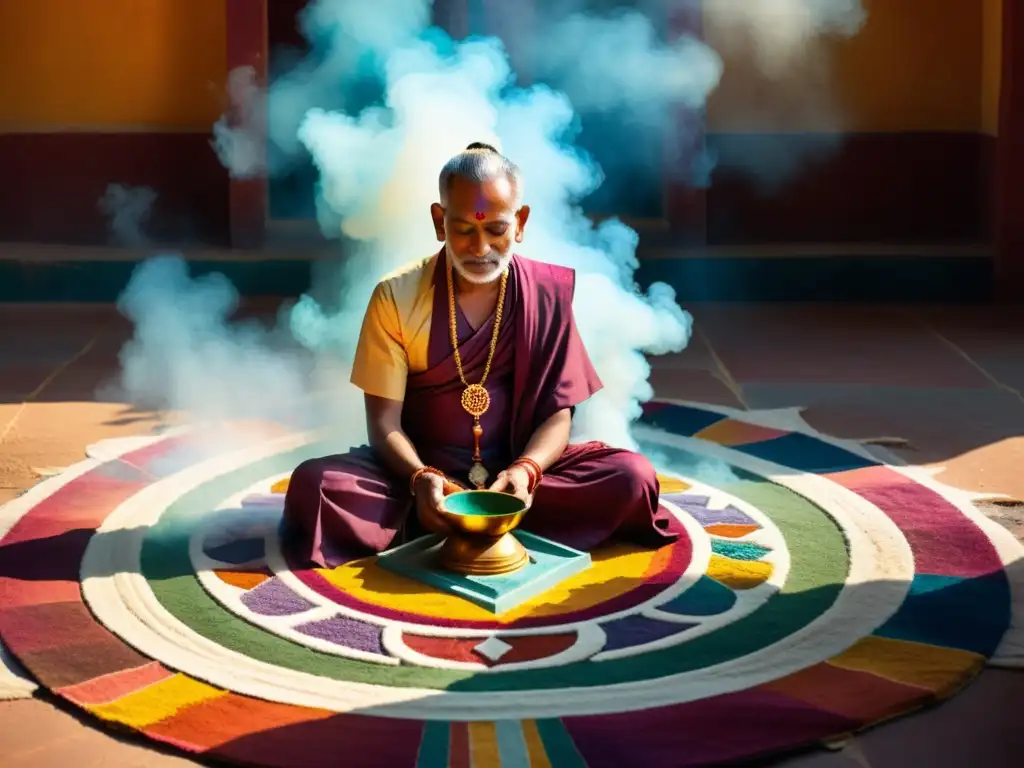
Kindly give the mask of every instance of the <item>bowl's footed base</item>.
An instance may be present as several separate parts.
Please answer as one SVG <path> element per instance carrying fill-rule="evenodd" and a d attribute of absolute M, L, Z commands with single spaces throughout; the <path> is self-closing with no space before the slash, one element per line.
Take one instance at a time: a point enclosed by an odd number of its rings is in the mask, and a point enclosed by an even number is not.
<path fill-rule="evenodd" d="M 511 573 L 525 566 L 530 561 L 526 548 L 509 532 L 497 537 L 450 534 L 438 552 L 440 566 L 446 570 L 469 575 L 497 575 Z"/>

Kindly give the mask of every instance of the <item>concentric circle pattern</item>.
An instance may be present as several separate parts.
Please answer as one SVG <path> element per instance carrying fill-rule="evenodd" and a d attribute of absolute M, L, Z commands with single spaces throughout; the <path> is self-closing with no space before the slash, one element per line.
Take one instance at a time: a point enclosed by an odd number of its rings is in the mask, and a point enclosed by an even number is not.
<path fill-rule="evenodd" d="M 193 752 L 240 764 L 307 767 L 344 754 L 346 766 L 670 766 L 714 764 L 812 743 L 865 727 L 949 696 L 970 680 L 1013 634 L 1012 605 L 1021 598 L 1006 565 L 1021 557 L 1021 545 L 925 475 L 879 463 L 856 446 L 824 439 L 795 419 L 659 402 L 648 407 L 637 436 L 660 472 L 661 502 L 682 534 L 675 543 L 654 551 L 616 542 L 593 552 L 593 567 L 502 615 L 387 571 L 370 556 L 324 571 L 290 562 L 278 539 L 283 496 L 290 468 L 329 449 L 309 436 L 289 434 L 234 453 L 209 452 L 202 435 L 189 431 L 107 445 L 94 458 L 37 487 L 3 511 L 14 524 L 0 544 L 0 638 L 42 686 L 102 719 Z"/>

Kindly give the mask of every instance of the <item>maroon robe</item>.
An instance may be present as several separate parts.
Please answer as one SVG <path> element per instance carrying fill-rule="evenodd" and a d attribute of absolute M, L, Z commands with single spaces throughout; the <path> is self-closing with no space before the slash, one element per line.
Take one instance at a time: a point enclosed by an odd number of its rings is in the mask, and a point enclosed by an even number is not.
<path fill-rule="evenodd" d="M 581 340 L 572 313 L 575 271 L 515 256 L 511 266 L 501 329 L 486 387 L 492 402 L 480 421 L 484 430 L 480 448 L 491 480 L 522 453 L 535 430 L 557 411 L 583 403 L 602 387 Z M 420 533 L 407 479 L 395 477 L 365 445 L 346 454 L 313 459 L 298 465 L 291 478 L 283 511 L 290 547 L 302 561 L 328 567 L 357 555 L 384 550 L 398 541 Z M 586 551 L 615 536 L 653 545 L 674 540 L 667 519 L 658 517 L 658 484 L 654 468 L 644 456 L 596 442 L 569 445 L 563 454 L 546 472 L 520 527 L 544 537 Z M 443 249 L 437 261 L 427 370 L 409 375 L 402 419 L 403 428 L 423 460 L 466 486 L 472 455 L 472 418 L 460 407 L 462 389 L 450 343 L 445 256 Z M 457 308 L 457 333 L 466 381 L 481 381 L 493 329 L 493 317 L 475 331 Z"/>

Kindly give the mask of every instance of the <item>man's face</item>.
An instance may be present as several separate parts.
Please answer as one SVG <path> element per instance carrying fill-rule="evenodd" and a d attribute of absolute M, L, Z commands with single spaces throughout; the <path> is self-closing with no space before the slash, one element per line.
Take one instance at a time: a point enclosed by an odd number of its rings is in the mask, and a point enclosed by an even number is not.
<path fill-rule="evenodd" d="M 523 230 L 530 210 L 526 207 L 515 209 L 515 190 L 507 179 L 499 178 L 479 184 L 456 176 L 451 182 L 446 208 L 434 203 L 431 210 L 438 239 L 445 242 L 446 252 L 454 268 L 464 280 L 476 284 L 486 284 L 497 280 L 508 265 L 512 257 L 514 244 L 522 241 Z"/>

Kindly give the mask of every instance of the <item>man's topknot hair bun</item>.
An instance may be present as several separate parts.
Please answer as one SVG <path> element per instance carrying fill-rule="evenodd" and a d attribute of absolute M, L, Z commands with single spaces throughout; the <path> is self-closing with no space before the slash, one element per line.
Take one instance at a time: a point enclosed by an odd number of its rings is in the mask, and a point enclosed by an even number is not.
<path fill-rule="evenodd" d="M 441 205 L 447 205 L 447 198 L 452 178 L 457 176 L 477 184 L 482 184 L 490 180 L 503 177 L 511 182 L 515 192 L 515 206 L 519 207 L 521 200 L 523 183 L 519 169 L 499 152 L 497 148 L 489 144 L 481 142 L 472 142 L 464 150 L 448 160 L 440 172 L 438 180 Z"/>

